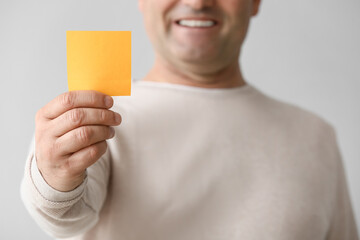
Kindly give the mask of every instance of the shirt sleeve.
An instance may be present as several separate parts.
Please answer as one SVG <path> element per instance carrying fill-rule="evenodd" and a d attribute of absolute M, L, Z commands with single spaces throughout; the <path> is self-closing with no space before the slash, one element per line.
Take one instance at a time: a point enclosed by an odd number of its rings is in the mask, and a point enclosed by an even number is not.
<path fill-rule="evenodd" d="M 72 191 L 66 192 L 62 192 L 55 189 L 48 185 L 37 168 L 34 147 L 32 147 L 27 159 L 23 179 L 21 185 L 21 196 L 27 210 L 40 227 L 51 236 L 57 238 L 63 238 L 72 237 L 84 233 L 95 225 L 98 220 L 98 216 L 106 197 L 107 191 L 107 187 L 110 171 L 110 155 L 108 151 L 94 164 L 86 170 L 86 176 L 82 184 Z"/>
<path fill-rule="evenodd" d="M 334 137 L 334 150 L 336 151 L 337 159 L 337 173 L 335 185 L 335 194 L 333 204 L 333 211 L 331 221 L 331 225 L 326 240 L 338 240 L 340 239 L 345 240 L 359 240 L 357 229 L 352 207 L 350 196 L 348 189 L 348 183 L 347 185 L 346 175 L 343 163 L 341 156 L 340 151 L 336 142 L 336 137 Z M 333 131 L 333 137 L 335 134 Z"/>

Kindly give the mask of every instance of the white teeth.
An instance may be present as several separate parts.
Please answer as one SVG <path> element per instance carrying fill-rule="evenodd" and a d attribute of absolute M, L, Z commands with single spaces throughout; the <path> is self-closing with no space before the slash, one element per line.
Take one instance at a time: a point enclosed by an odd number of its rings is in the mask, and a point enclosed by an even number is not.
<path fill-rule="evenodd" d="M 210 27 L 216 24 L 214 23 L 216 22 L 209 20 L 180 20 L 179 23 L 180 25 L 190 27 Z"/>

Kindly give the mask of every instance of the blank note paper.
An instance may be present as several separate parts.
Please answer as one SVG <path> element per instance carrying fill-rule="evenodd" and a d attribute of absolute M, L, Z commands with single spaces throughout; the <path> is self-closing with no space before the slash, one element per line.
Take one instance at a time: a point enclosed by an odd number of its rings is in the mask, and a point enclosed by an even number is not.
<path fill-rule="evenodd" d="M 129 96 L 131 93 L 131 31 L 66 31 L 67 51 L 67 60 L 68 82 L 69 91 L 76 90 L 96 90 L 111 96 Z"/>

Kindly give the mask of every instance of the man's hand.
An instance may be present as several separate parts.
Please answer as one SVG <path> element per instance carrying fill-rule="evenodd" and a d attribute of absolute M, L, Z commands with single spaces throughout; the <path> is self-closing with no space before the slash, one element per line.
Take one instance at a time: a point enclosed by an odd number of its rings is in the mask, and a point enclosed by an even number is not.
<path fill-rule="evenodd" d="M 71 91 L 63 94 L 57 97 L 37 112 L 35 121 L 36 123 L 35 140 L 37 165 L 46 182 L 55 189 L 61 191 L 69 191 L 74 189 L 81 184 L 84 178 L 86 168 L 93 164 L 105 153 L 107 146 L 106 139 L 111 139 L 114 135 L 114 129 L 110 126 L 115 126 L 121 124 L 121 117 L 118 113 L 108 110 L 113 104 L 113 100 L 111 97 L 96 91 Z"/>

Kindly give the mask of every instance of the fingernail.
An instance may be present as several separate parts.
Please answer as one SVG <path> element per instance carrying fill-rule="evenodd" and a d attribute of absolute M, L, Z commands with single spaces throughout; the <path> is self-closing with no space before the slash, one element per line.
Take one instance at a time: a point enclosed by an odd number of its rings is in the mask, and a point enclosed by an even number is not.
<path fill-rule="evenodd" d="M 113 138 L 115 134 L 115 129 L 112 127 L 110 127 L 110 138 Z"/>
<path fill-rule="evenodd" d="M 108 108 L 112 106 L 113 102 L 112 98 L 110 96 L 106 96 L 105 99 L 105 104 L 107 108 L 108 106 Z"/>
<path fill-rule="evenodd" d="M 121 120 L 121 118 L 120 114 L 116 113 L 115 114 L 115 122 L 119 124 L 120 124 Z"/>

